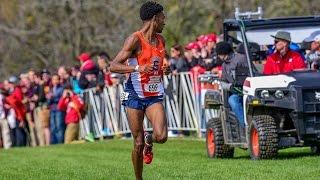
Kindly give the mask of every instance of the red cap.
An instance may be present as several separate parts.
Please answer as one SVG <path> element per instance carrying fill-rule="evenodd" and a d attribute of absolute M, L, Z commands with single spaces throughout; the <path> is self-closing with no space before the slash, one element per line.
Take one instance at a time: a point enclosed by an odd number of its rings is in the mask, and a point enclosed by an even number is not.
<path fill-rule="evenodd" d="M 206 38 L 206 35 L 201 35 L 199 36 L 198 36 L 196 40 L 201 41 L 205 38 Z"/>
<path fill-rule="evenodd" d="M 78 59 L 82 62 L 84 62 L 90 59 L 90 55 L 87 53 L 82 53 L 82 54 L 78 56 Z"/>
<path fill-rule="evenodd" d="M 185 47 L 186 50 L 191 50 L 193 46 L 193 42 L 189 42 L 191 43 L 188 43 Z"/>
<path fill-rule="evenodd" d="M 199 50 L 200 48 L 200 47 L 197 41 L 192 42 L 188 43 L 185 47 L 185 49 L 190 50 L 195 49 Z"/>
<path fill-rule="evenodd" d="M 207 42 L 216 42 L 217 38 L 216 34 L 211 33 L 213 34 L 209 34 L 205 37 L 207 37 Z"/>

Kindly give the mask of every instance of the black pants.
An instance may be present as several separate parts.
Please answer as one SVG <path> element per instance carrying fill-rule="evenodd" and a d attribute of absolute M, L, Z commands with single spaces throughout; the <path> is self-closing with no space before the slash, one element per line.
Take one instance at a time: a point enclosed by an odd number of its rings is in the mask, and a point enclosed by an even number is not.
<path fill-rule="evenodd" d="M 12 142 L 12 146 L 17 147 L 27 146 L 26 145 L 26 133 L 24 129 L 19 127 L 19 123 L 17 120 L 16 124 L 16 128 L 10 130 L 10 134 Z"/>

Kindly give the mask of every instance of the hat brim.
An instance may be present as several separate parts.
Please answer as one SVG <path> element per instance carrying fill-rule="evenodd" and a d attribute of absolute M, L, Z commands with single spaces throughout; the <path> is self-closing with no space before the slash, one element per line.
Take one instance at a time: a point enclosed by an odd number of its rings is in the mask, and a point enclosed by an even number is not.
<path fill-rule="evenodd" d="M 276 39 L 279 39 L 284 40 L 290 42 L 292 41 L 287 39 L 277 37 L 273 35 L 270 36 Z"/>

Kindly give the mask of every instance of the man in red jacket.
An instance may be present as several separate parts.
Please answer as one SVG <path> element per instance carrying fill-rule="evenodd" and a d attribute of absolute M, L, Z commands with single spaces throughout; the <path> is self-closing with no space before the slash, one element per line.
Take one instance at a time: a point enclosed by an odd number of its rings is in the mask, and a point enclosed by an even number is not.
<path fill-rule="evenodd" d="M 275 38 L 275 52 L 267 57 L 267 60 L 265 66 L 264 64 L 264 69 L 263 74 L 268 75 L 277 74 L 288 73 L 293 71 L 294 70 L 304 69 L 306 65 L 303 59 L 300 54 L 289 49 L 289 47 L 291 40 L 290 33 L 285 31 L 278 31 L 275 36 L 271 36 Z"/>
<path fill-rule="evenodd" d="M 16 123 L 15 127 L 11 129 L 11 135 L 13 146 L 26 146 L 26 133 L 25 128 L 26 110 L 24 104 L 22 103 L 23 99 L 23 94 L 21 88 L 17 85 L 19 81 L 17 77 L 13 76 L 11 76 L 8 82 L 9 82 L 8 86 L 9 96 L 6 97 L 5 102 L 7 108 L 10 109 L 12 108 L 14 110 L 16 118 Z"/>
<path fill-rule="evenodd" d="M 65 133 L 64 143 L 67 144 L 72 142 L 73 141 L 78 139 L 79 131 L 79 122 L 81 118 L 81 112 L 84 106 L 84 103 L 80 97 L 79 97 L 71 91 L 71 88 L 66 87 L 61 98 L 60 99 L 58 105 L 58 109 L 62 111 L 66 111 L 65 122 L 67 126 Z"/>

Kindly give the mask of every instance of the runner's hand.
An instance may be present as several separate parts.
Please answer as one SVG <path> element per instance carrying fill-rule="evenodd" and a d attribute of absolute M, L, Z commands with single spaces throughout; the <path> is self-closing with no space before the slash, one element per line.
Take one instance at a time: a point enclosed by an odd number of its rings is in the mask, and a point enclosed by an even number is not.
<path fill-rule="evenodd" d="M 152 64 L 146 64 L 148 65 L 139 66 L 138 72 L 139 71 L 141 73 L 151 73 L 153 71 L 153 67 Z"/>

